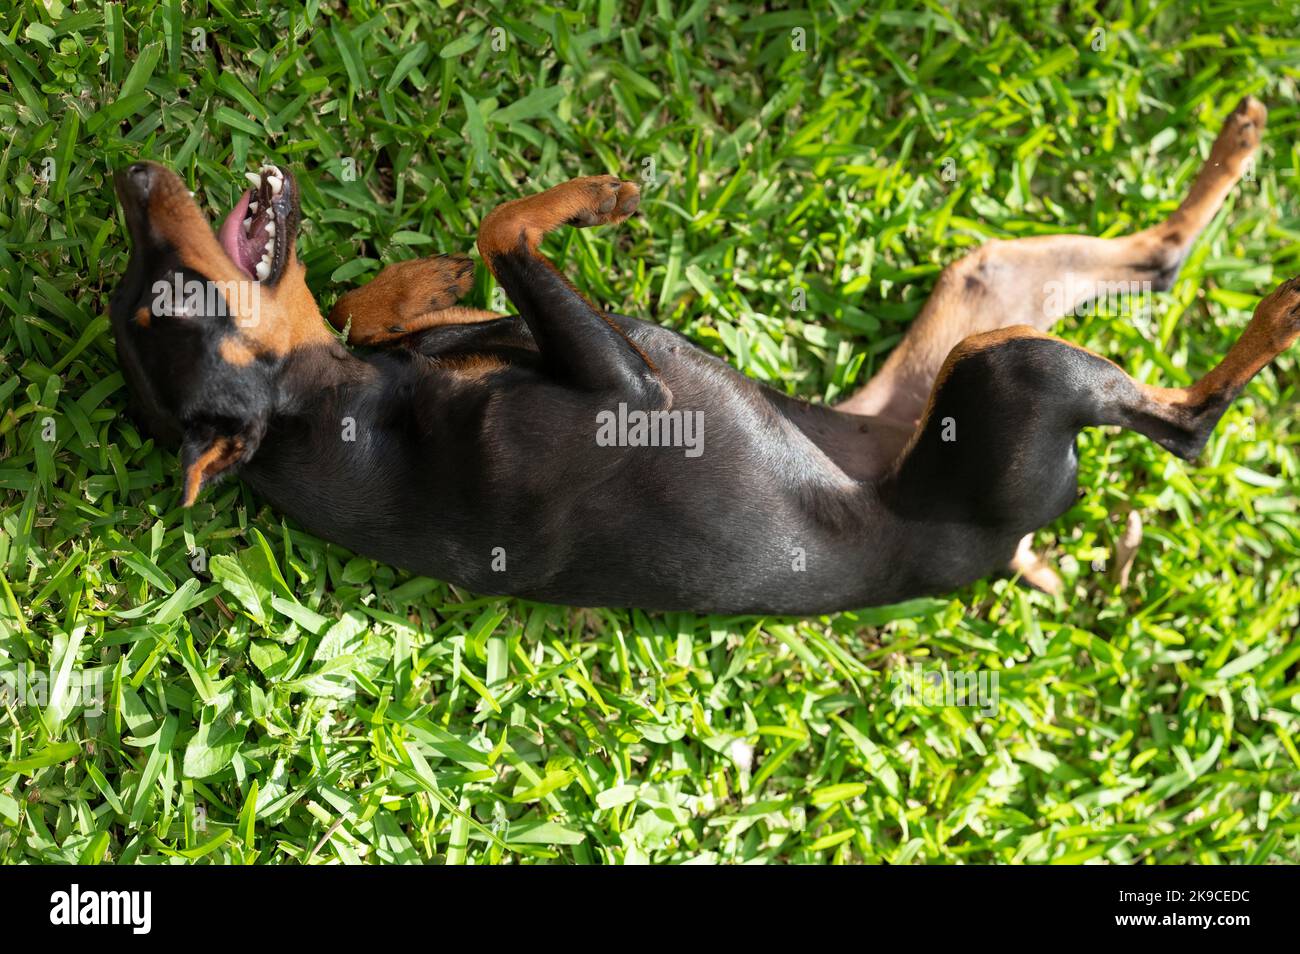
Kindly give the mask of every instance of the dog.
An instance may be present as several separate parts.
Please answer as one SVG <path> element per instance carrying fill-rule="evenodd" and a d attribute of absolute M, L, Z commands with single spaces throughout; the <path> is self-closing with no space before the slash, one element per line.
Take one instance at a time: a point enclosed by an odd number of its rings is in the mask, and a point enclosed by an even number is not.
<path fill-rule="evenodd" d="M 134 412 L 150 435 L 179 449 L 186 507 L 209 485 L 237 471 L 259 497 L 320 537 L 371 558 L 478 591 L 563 604 L 725 613 L 819 614 L 933 596 L 1008 569 L 1051 592 L 1061 581 L 1028 544 L 1033 532 L 1065 513 L 1077 497 L 1076 437 L 1084 426 L 1115 425 L 1140 433 L 1185 460 L 1196 457 L 1229 404 L 1255 374 L 1300 336 L 1300 279 L 1288 280 L 1260 303 L 1246 329 L 1216 367 L 1189 388 L 1150 387 L 1099 355 L 1045 333 L 1109 282 L 1169 288 L 1186 253 L 1250 163 L 1265 125 L 1266 109 L 1247 97 L 1229 116 L 1186 200 L 1164 222 L 1120 239 L 1062 235 L 990 242 L 945 269 L 922 311 L 876 376 L 835 408 L 792 399 L 749 379 L 675 332 L 594 306 L 540 252 L 543 236 L 557 229 L 621 223 L 639 208 L 638 186 L 609 174 L 580 178 L 497 207 L 482 219 L 476 242 L 483 261 L 519 313 L 515 317 L 456 305 L 473 285 L 474 263 L 460 255 L 395 263 L 337 301 L 329 320 L 365 350 L 349 350 L 325 323 L 295 254 L 300 210 L 298 180 L 278 166 L 265 166 L 216 233 L 178 176 L 160 165 L 137 161 L 114 177 L 133 246 L 128 266 L 110 301 L 112 325 Z"/>

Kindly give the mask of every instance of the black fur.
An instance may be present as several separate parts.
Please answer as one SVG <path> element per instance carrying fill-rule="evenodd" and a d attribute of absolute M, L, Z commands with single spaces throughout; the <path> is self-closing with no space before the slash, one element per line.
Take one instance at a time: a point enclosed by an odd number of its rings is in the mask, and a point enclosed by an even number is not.
<path fill-rule="evenodd" d="M 1075 497 L 1075 437 L 1082 426 L 1121 423 L 1184 455 L 1199 451 L 1223 406 L 1177 413 L 1153 405 L 1109 362 L 1053 339 L 1013 338 L 951 357 L 921 431 L 899 461 L 880 451 L 879 435 L 894 424 L 805 404 L 759 385 L 670 330 L 595 310 L 548 265 L 523 247 L 497 256 L 491 264 L 522 317 L 425 331 L 397 348 L 356 356 L 337 346 L 302 348 L 283 358 L 236 368 L 218 354 L 230 324 L 221 318 L 156 319 L 143 328 L 131 319 L 152 279 L 179 267 L 170 251 L 139 242 L 111 309 L 125 376 L 147 428 L 172 443 L 202 428 L 261 439 L 241 475 L 262 498 L 316 534 L 370 557 L 486 593 L 514 594 L 557 603 L 714 612 L 822 613 L 950 590 L 1006 567 L 1021 536 L 1061 515 Z M 703 415 L 703 453 L 689 457 L 683 447 L 598 446 L 598 414 L 629 409 Z"/>

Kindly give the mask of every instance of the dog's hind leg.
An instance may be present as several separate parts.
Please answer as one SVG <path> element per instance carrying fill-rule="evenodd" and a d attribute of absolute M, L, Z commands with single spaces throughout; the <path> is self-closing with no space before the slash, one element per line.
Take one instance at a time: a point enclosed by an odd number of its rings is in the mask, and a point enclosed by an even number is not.
<path fill-rule="evenodd" d="M 492 312 L 454 305 L 472 288 L 474 271 L 472 259 L 462 255 L 439 255 L 403 261 L 388 265 L 370 282 L 341 296 L 330 311 L 329 322 L 341 331 L 350 324 L 349 340 L 357 344 L 380 345 L 427 329 L 448 325 L 490 321 L 502 316 Z"/>
<path fill-rule="evenodd" d="M 1256 151 L 1266 119 L 1266 109 L 1252 97 L 1244 98 L 1229 116 L 1184 202 L 1163 223 L 1131 235 L 1113 239 L 1068 235 L 1042 236 L 989 243 L 945 269 L 918 317 L 879 371 L 864 387 L 837 406 L 843 412 L 882 416 L 910 424 L 916 422 L 924 409 L 936 375 L 952 348 L 969 335 L 1021 324 L 1044 330 L 1094 297 L 1168 289 L 1197 235 L 1209 224 Z"/>
<path fill-rule="evenodd" d="M 544 364 L 555 380 L 590 392 L 619 392 L 635 401 L 639 395 L 652 403 L 662 397 L 662 388 L 652 363 L 606 314 L 587 301 L 538 251 L 542 236 L 565 225 L 580 227 L 621 222 L 633 213 L 639 204 L 639 189 L 635 184 L 607 175 L 575 179 L 537 194 L 505 203 L 486 215 L 480 226 L 477 243 L 483 259 L 525 321 Z"/>
<path fill-rule="evenodd" d="M 989 243 L 945 269 L 920 314 L 880 370 L 865 386 L 837 406 L 837 410 L 895 421 L 902 432 L 918 424 L 939 371 L 950 351 L 967 336 L 1022 324 L 1044 331 L 1092 298 L 1141 295 L 1170 287 L 1195 238 L 1211 221 L 1257 149 L 1266 120 L 1266 110 L 1257 100 L 1246 96 L 1229 115 L 1189 193 L 1178 209 L 1160 224 L 1128 236 L 1112 239 L 1067 235 L 1034 237 Z M 1034 553 L 1028 536 L 1021 541 L 1009 568 L 1030 584 L 1049 593 L 1060 593 L 1064 586 L 1048 562 Z M 901 450 L 901 444 L 884 448 L 885 455 Z"/>
<path fill-rule="evenodd" d="M 953 349 L 942 368 L 919 429 L 879 488 L 882 502 L 905 523 L 904 535 L 914 550 L 902 564 L 914 567 L 913 589 L 948 589 L 981 577 L 1014 557 L 1025 535 L 1055 519 L 1075 502 L 1077 476 L 1076 437 L 1082 427 L 1114 424 L 1141 434 L 1188 461 L 1198 456 L 1225 410 L 1255 374 L 1300 337 L 1300 277 L 1284 283 L 1259 304 L 1250 323 L 1218 365 L 1189 388 L 1164 388 L 1139 383 L 1106 358 L 1023 325 L 970 336 Z"/>

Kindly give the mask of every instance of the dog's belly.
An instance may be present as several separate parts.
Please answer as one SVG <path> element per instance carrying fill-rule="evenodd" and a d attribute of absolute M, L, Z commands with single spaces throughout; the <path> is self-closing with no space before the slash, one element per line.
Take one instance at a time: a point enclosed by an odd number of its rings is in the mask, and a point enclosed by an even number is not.
<path fill-rule="evenodd" d="M 396 513 L 398 505 L 360 485 L 345 492 L 343 482 L 323 481 L 308 489 L 254 483 L 259 493 L 314 534 L 382 562 L 488 594 L 511 595 L 561 604 L 726 613 L 763 612 L 802 614 L 888 602 L 904 596 L 892 536 L 855 517 L 852 525 L 829 526 L 770 480 L 739 478 L 711 483 L 707 492 L 682 487 L 662 474 L 682 466 L 680 459 L 668 469 L 630 449 L 627 470 L 600 486 L 576 487 L 541 502 L 502 494 L 483 507 L 460 507 L 448 500 L 437 505 L 444 488 L 430 484 L 424 503 Z"/>
<path fill-rule="evenodd" d="M 499 434 L 512 422 L 510 462 L 481 501 L 520 558 L 506 572 L 478 573 L 471 585 L 565 603 L 711 611 L 800 611 L 860 603 L 863 585 L 886 560 L 874 560 L 873 526 L 881 519 L 869 485 L 846 474 L 794 423 L 772 393 L 673 333 L 637 322 L 629 329 L 672 396 L 664 407 L 638 408 L 615 395 L 580 402 L 559 422 L 543 414 L 550 426 L 542 431 L 516 426 L 540 398 L 521 391 L 502 401 L 483 433 Z"/>
<path fill-rule="evenodd" d="M 890 602 L 933 590 L 909 543 L 909 530 L 881 505 L 869 475 L 851 472 L 882 466 L 866 420 L 795 402 L 755 383 L 672 332 L 622 318 L 672 394 L 666 407 L 644 411 L 614 397 L 577 396 L 530 370 L 450 399 L 413 393 L 418 420 L 397 426 L 352 398 L 339 407 L 314 407 L 314 424 L 268 436 L 245 476 L 268 500 L 319 536 L 375 559 L 484 593 L 509 594 L 563 604 L 709 612 L 818 613 Z M 336 424 L 343 413 L 356 422 L 356 443 L 340 444 Z"/>

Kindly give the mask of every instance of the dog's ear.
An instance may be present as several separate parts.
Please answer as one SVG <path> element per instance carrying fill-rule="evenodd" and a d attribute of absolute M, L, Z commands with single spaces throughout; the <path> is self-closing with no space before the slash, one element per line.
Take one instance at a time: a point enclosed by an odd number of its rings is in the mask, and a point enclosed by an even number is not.
<path fill-rule="evenodd" d="M 236 427 L 227 427 L 206 423 L 193 424 L 187 427 L 180 454 L 185 477 L 182 504 L 187 507 L 192 506 L 203 489 L 230 473 L 236 468 L 251 459 L 260 444 L 266 425 L 263 417 Z"/>

